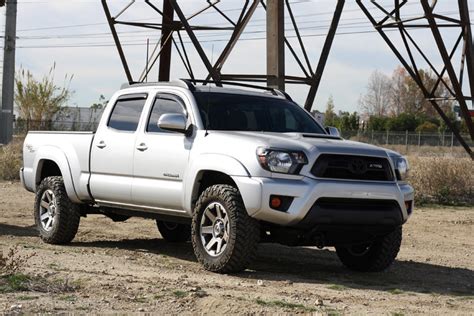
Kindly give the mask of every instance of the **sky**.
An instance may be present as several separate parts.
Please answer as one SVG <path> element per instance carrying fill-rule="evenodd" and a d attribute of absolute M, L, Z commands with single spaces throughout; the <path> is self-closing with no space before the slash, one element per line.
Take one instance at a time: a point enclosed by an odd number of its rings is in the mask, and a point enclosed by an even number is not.
<path fill-rule="evenodd" d="M 18 0 L 16 68 L 30 70 L 38 78 L 47 74 L 52 65 L 56 65 L 55 80 L 58 85 L 63 85 L 66 74 L 74 76 L 69 87 L 75 92 L 69 103 L 70 106 L 88 106 L 98 101 L 101 94 L 108 99 L 126 80 L 125 75 L 99 0 Z M 324 111 L 329 96 L 333 97 L 336 111 L 359 111 L 358 100 L 365 93 L 369 76 L 376 70 L 390 75 L 399 63 L 382 38 L 375 32 L 365 16 L 353 0 L 348 0 L 341 18 L 340 27 L 332 48 L 313 109 Z M 223 73 L 265 73 L 266 66 L 265 19 L 264 10 L 260 5 L 223 69 Z M 313 68 L 316 66 L 335 5 L 334 0 L 290 0 L 297 21 Z M 135 78 L 139 76 L 145 66 L 147 38 L 153 46 L 158 40 L 161 33 L 130 27 L 119 27 L 120 36 L 125 44 L 125 51 Z M 223 31 L 199 31 L 198 36 L 209 59 L 215 60 L 224 46 L 231 33 Z M 137 0 L 120 18 L 125 20 L 161 22 L 160 18 L 141 0 Z M 227 21 L 215 11 L 209 10 L 191 20 L 193 25 L 228 26 Z M 416 30 L 412 33 L 417 44 L 426 49 L 431 57 L 436 57 L 434 42 L 428 30 Z M 183 37 L 196 77 L 203 78 L 208 74 L 184 32 Z M 244 0 L 221 0 L 217 6 L 235 20 Z M 205 0 L 180 0 L 186 17 L 206 6 Z M 303 104 L 308 90 L 306 86 L 287 85 L 287 91 L 298 103 Z M 175 51 L 171 67 L 171 78 L 189 78 Z M 438 12 L 455 16 L 457 1 L 439 0 L 437 7 Z M 302 75 L 298 65 L 286 50 L 286 65 L 287 75 Z M 290 20 L 286 11 L 286 35 L 301 56 Z M 408 1 L 403 13 L 408 17 L 420 13 L 419 1 Z M 109 0 L 113 16 L 117 14 L 130 0 Z M 452 30 L 442 33 L 449 47 L 456 38 L 456 31 Z M 3 30 L 5 8 L 0 8 L 1 19 L 0 24 Z M 393 1 L 383 0 L 377 2 L 393 8 Z M 403 45 L 395 33 L 391 33 L 397 45 Z M 157 68 L 150 73 L 150 78 L 157 78 Z M 154 0 L 157 6 L 162 7 L 162 0 Z M 435 58 L 435 66 L 441 67 L 442 63 Z M 366 0 L 366 4 L 376 13 L 375 8 Z M 469 0 L 470 7 L 474 9 L 474 0 Z M 374 16 L 381 17 L 381 11 Z M 356 35 L 346 33 L 362 32 Z"/>

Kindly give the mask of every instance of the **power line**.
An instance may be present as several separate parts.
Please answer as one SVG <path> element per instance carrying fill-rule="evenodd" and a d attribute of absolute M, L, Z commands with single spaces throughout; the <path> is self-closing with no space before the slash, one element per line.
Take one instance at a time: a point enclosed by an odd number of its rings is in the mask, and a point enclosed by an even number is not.
<path fill-rule="evenodd" d="M 64 45 L 52 45 L 44 46 L 46 45 L 17 46 L 17 48 L 25 49 L 32 48 L 89 48 L 111 47 L 115 47 L 115 43 L 106 44 L 94 43 L 82 43 L 78 44 Z M 374 29 L 369 31 L 342 32 L 336 33 L 336 36 L 345 35 L 363 34 L 378 33 Z M 130 41 L 131 42 L 122 43 L 122 46 L 143 46 L 147 44 L 143 43 L 144 42 L 138 43 Z M 248 41 L 265 40 L 267 37 L 254 37 L 250 38 L 241 38 L 240 41 Z M 322 33 L 318 34 L 310 34 L 300 35 L 304 38 L 309 37 L 324 37 L 328 34 Z M 201 43 L 227 42 L 227 39 L 218 39 L 216 40 L 200 40 Z M 398 32 L 398 30 L 394 29 L 389 29 L 384 32 Z M 287 36 L 287 38 L 298 38 L 295 34 L 294 36 Z M 186 44 L 190 44 L 192 42 L 183 42 Z"/>

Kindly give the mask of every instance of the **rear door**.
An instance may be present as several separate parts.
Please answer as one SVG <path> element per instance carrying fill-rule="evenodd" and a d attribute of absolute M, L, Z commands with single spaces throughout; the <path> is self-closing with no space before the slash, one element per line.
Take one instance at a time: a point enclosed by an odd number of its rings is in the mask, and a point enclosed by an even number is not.
<path fill-rule="evenodd" d="M 183 189 L 183 178 L 186 168 L 192 143 L 192 137 L 187 137 L 183 133 L 166 131 L 159 128 L 157 123 L 162 114 L 169 113 L 182 113 L 188 116 L 183 99 L 176 95 L 168 93 L 158 93 L 151 104 L 148 116 L 145 120 L 146 124 L 137 135 L 135 146 L 134 169 L 134 179 L 132 191 L 132 196 L 134 204 L 165 210 L 178 212 L 182 211 Z"/>
<path fill-rule="evenodd" d="M 115 103 L 106 124 L 101 124 L 98 129 L 91 148 L 91 169 L 90 188 L 93 196 L 97 202 L 126 203 L 132 203 L 131 191 L 133 176 L 133 159 L 135 152 L 135 142 L 140 120 L 147 97 L 147 93 L 140 93 L 136 94 L 126 94 L 119 97 Z"/>

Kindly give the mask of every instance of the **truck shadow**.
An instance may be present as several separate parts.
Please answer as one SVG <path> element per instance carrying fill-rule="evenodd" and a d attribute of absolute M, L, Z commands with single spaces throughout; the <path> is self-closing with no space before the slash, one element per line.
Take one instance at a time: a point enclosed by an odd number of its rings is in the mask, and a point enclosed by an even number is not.
<path fill-rule="evenodd" d="M 25 237 L 29 237 L 38 236 L 38 233 L 35 225 L 29 226 L 28 227 L 11 225 L 0 223 L 0 236 L 4 235 L 5 236 L 9 235 L 10 236 Z"/>
<path fill-rule="evenodd" d="M 443 266 L 426 262 L 404 261 L 396 261 L 389 271 L 378 273 L 357 273 L 348 270 L 341 265 L 334 251 L 324 250 L 318 250 L 311 248 L 295 248 L 287 247 L 276 244 L 260 244 L 257 260 L 244 272 L 235 275 L 247 279 L 274 281 L 290 281 L 294 283 L 310 283 L 325 285 L 329 288 L 342 291 L 348 288 L 384 291 L 395 294 L 410 292 L 439 294 L 457 296 L 474 296 L 474 271 L 469 269 Z M 133 240 L 80 242 L 74 242 L 73 245 L 79 247 L 117 248 L 164 255 L 187 261 L 196 262 L 191 243 L 168 243 L 161 239 L 135 239 Z"/>

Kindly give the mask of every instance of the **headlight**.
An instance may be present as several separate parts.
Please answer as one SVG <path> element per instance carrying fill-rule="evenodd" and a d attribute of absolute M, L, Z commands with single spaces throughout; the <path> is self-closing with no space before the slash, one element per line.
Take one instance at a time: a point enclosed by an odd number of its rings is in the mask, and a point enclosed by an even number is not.
<path fill-rule="evenodd" d="M 402 157 L 396 157 L 394 158 L 397 180 L 401 181 L 405 181 L 407 179 L 409 168 L 408 160 L 406 158 Z"/>
<path fill-rule="evenodd" d="M 308 163 L 307 159 L 304 153 L 300 151 L 289 151 L 277 149 L 260 148 L 261 147 L 257 149 L 257 155 L 260 165 L 265 169 L 269 171 L 277 173 L 294 174 L 298 174 L 303 166 Z"/>

